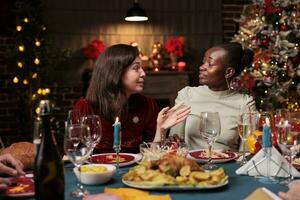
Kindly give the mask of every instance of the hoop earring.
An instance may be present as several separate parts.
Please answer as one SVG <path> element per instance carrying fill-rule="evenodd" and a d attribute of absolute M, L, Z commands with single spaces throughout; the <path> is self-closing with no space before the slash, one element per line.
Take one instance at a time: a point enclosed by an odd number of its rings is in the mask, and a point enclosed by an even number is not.
<path fill-rule="evenodd" d="M 227 87 L 230 91 L 234 90 L 234 87 L 230 84 L 229 83 L 228 79 L 229 78 L 225 77 Z"/>

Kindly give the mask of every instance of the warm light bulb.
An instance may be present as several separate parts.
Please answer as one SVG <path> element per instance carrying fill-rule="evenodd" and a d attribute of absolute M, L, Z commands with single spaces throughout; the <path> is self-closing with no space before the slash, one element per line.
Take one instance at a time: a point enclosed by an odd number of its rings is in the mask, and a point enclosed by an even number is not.
<path fill-rule="evenodd" d="M 36 107 L 35 111 L 37 115 L 38 114 L 40 113 L 40 107 Z"/>
<path fill-rule="evenodd" d="M 43 26 L 42 30 L 45 31 L 46 30 L 46 26 Z"/>
<path fill-rule="evenodd" d="M 28 18 L 24 18 L 23 20 L 26 24 L 27 22 L 28 24 L 29 20 Z"/>
<path fill-rule="evenodd" d="M 19 81 L 20 80 L 16 77 L 13 78 L 13 83 L 18 83 Z"/>
<path fill-rule="evenodd" d="M 267 94 L 267 90 L 265 90 L 266 95 Z"/>
<path fill-rule="evenodd" d="M 45 89 L 42 89 L 42 95 L 46 96 L 45 95 L 47 94 Z"/>
<path fill-rule="evenodd" d="M 24 52 L 25 48 L 23 45 L 20 45 L 18 48 L 20 52 Z"/>
<path fill-rule="evenodd" d="M 32 78 L 34 79 L 37 78 L 37 73 L 33 73 L 35 74 L 32 74 Z"/>
<path fill-rule="evenodd" d="M 48 94 L 52 91 L 48 88 L 45 88 L 46 95 L 47 94 Z"/>
<path fill-rule="evenodd" d="M 36 46 L 40 46 L 41 45 L 40 41 L 36 40 L 35 44 Z"/>
<path fill-rule="evenodd" d="M 19 68 L 22 68 L 23 67 L 23 63 L 22 62 L 18 62 L 17 64 Z"/>
<path fill-rule="evenodd" d="M 35 58 L 34 62 L 36 65 L 40 64 L 40 60 L 37 58 Z"/>
<path fill-rule="evenodd" d="M 22 30 L 22 26 L 18 25 L 17 27 L 16 25 L 16 30 L 20 32 Z"/>
<path fill-rule="evenodd" d="M 42 89 L 40 87 L 37 92 L 38 94 L 42 94 Z"/>
<path fill-rule="evenodd" d="M 37 98 L 36 94 L 33 94 L 32 96 L 32 100 L 35 100 Z"/>
<path fill-rule="evenodd" d="M 29 84 L 28 83 L 28 82 L 25 78 L 23 81 L 24 86 L 25 85 Z"/>

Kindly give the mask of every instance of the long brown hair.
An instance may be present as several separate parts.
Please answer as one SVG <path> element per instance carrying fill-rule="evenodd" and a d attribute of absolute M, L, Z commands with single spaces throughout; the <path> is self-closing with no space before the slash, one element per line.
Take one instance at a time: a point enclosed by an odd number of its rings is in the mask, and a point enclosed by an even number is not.
<path fill-rule="evenodd" d="M 96 109 L 98 114 L 108 120 L 113 121 L 116 116 L 123 116 L 127 111 L 127 99 L 122 82 L 122 78 L 124 74 L 127 69 L 133 62 L 139 54 L 138 49 L 132 46 L 124 44 L 117 44 L 107 48 L 99 57 L 96 61 L 91 80 L 87 93 L 86 98 L 92 105 Z"/>

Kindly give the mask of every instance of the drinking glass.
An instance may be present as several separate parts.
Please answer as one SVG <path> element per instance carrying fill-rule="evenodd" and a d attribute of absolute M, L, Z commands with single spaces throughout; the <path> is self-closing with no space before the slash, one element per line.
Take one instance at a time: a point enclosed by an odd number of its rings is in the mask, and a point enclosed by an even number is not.
<path fill-rule="evenodd" d="M 67 124 L 78 124 L 80 123 L 81 115 L 80 110 L 76 109 L 72 109 L 74 110 L 69 110 L 68 113 L 67 120 Z"/>
<path fill-rule="evenodd" d="M 245 156 L 246 152 L 246 147 L 245 147 L 247 139 L 250 135 L 254 133 L 258 113 L 254 112 L 244 112 L 246 113 L 241 113 L 240 118 L 238 122 L 238 132 L 241 139 L 243 151 L 242 149 L 242 161 L 241 159 L 238 163 L 241 165 L 243 165 L 247 163 L 247 160 Z"/>
<path fill-rule="evenodd" d="M 281 150 L 283 154 L 289 157 L 289 174 L 288 179 L 282 182 L 283 183 L 290 183 L 294 178 L 294 177 L 292 173 L 292 163 L 295 157 L 300 151 L 300 112 L 292 111 L 278 122 L 277 127 L 278 133 L 278 137 L 277 139 L 278 145 Z"/>
<path fill-rule="evenodd" d="M 91 143 L 93 150 L 99 142 L 100 142 L 102 134 L 101 123 L 100 117 L 97 115 L 86 115 L 88 116 L 83 116 L 81 119 L 81 123 L 87 125 L 89 128 L 90 133 L 91 137 Z"/>
<path fill-rule="evenodd" d="M 218 112 L 201 112 L 200 119 L 200 133 L 202 138 L 207 141 L 209 153 L 209 158 L 207 164 L 203 165 L 202 167 L 206 170 L 213 170 L 218 168 L 218 166 L 213 164 L 212 163 L 212 156 L 211 158 L 212 150 L 212 146 L 220 134 L 221 128 L 220 120 Z"/>
<path fill-rule="evenodd" d="M 79 177 L 77 180 L 77 188 L 76 190 L 71 192 L 71 196 L 74 197 L 82 197 L 88 194 L 89 194 L 89 192 L 83 188 L 82 184 L 79 182 L 81 181 L 80 176 L 81 173 L 80 170 L 81 165 L 88 159 L 93 149 L 91 144 L 90 137 L 90 132 L 88 126 L 87 126 L 83 124 L 72 124 L 67 126 L 67 128 L 64 140 L 64 147 L 65 153 L 68 157 L 71 162 L 78 168 L 79 172 Z"/>

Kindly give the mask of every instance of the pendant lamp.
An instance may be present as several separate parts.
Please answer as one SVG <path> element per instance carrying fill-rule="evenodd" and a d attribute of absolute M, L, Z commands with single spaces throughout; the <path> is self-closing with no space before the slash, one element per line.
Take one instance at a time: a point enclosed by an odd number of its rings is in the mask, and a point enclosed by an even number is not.
<path fill-rule="evenodd" d="M 134 0 L 133 8 L 132 6 L 130 9 L 129 8 L 126 14 L 125 19 L 127 21 L 147 21 L 148 19 L 148 15 L 147 17 L 146 11 L 139 6 L 138 0 Z"/>

